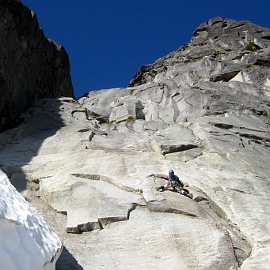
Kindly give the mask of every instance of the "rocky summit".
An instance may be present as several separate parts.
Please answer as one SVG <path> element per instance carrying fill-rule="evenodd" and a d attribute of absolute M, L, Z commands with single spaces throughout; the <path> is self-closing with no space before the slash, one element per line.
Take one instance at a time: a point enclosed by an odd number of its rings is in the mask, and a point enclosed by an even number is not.
<path fill-rule="evenodd" d="M 168 269 L 225 270 L 240 269 L 244 270 L 269 269 L 270 261 L 270 170 L 270 30 L 247 21 L 237 21 L 218 17 L 201 24 L 194 32 L 189 43 L 159 59 L 155 63 L 142 67 L 132 79 L 128 87 L 93 91 L 76 100 L 71 98 L 45 99 L 35 100 L 30 110 L 24 113 L 24 122 L 16 128 L 8 130 L 0 135 L 0 151 L 1 169 L 5 171 L 11 181 L 54 229 L 64 244 L 64 250 L 57 264 L 57 269 Z M 187 190 L 194 195 L 192 199 L 171 190 L 158 191 L 157 187 L 166 184 L 170 168 L 177 174 Z"/>

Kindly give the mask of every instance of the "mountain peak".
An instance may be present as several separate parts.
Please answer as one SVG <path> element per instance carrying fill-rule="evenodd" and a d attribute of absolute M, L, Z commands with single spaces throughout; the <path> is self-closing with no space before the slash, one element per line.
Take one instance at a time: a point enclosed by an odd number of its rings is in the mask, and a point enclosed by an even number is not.
<path fill-rule="evenodd" d="M 134 86 L 146 83 L 146 82 L 155 81 L 155 77 L 159 74 L 165 74 L 167 69 L 176 65 L 183 64 L 188 65 L 206 58 L 213 63 L 223 62 L 226 65 L 230 65 L 232 70 L 235 69 L 239 70 L 243 68 L 247 65 L 259 64 L 266 65 L 270 65 L 270 61 L 268 61 L 270 48 L 270 29 L 254 24 L 248 21 L 238 21 L 230 19 L 223 19 L 220 17 L 215 17 L 199 25 L 194 31 L 190 42 L 161 58 L 154 63 L 141 67 L 131 80 L 128 86 Z M 238 59 L 242 59 L 243 67 L 239 69 L 239 63 Z M 225 81 L 229 79 L 222 76 Z M 228 76 L 231 77 L 235 72 Z M 228 71 L 223 71 L 228 74 Z"/>

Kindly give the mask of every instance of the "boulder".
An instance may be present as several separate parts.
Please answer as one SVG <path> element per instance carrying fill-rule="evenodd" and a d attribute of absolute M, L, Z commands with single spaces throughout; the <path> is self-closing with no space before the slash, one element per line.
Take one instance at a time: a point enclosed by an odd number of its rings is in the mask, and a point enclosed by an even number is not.
<path fill-rule="evenodd" d="M 110 113 L 109 121 L 114 122 L 120 122 L 128 120 L 143 119 L 144 115 L 142 111 L 143 107 L 141 102 L 135 97 L 131 96 L 125 96 L 111 103 L 110 105 L 112 108 L 111 115 Z"/>

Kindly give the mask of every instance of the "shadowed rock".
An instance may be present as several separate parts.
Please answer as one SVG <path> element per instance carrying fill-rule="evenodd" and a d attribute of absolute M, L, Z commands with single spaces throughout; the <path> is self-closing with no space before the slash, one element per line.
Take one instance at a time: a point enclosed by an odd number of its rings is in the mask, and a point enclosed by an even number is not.
<path fill-rule="evenodd" d="M 35 13 L 31 11 L 19 1 L 9 0 L 1 0 L 0 3 L 0 67 L 0 91 L 1 95 L 0 108 L 0 132 L 20 124 L 23 120 L 21 116 L 31 105 L 34 100 L 42 98 L 52 98 L 64 96 L 74 97 L 70 74 L 69 59 L 64 48 L 58 43 L 46 38 L 38 23 Z"/>

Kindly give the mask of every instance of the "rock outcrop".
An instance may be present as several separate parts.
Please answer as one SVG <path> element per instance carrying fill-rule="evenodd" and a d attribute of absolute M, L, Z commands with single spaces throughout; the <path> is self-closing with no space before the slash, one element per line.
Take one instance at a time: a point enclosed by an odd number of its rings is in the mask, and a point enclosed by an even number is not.
<path fill-rule="evenodd" d="M 31 11 L 18 0 L 1 0 L 0 3 L 0 63 L 0 91 L 1 95 L 0 106 L 0 132 L 17 125 L 22 121 L 21 114 L 27 110 L 35 99 L 44 98 L 54 98 L 64 96 L 74 97 L 70 74 L 69 59 L 65 49 L 59 44 L 45 37 L 43 31 L 40 27 L 35 13 Z"/>
<path fill-rule="evenodd" d="M 269 60 L 270 50 L 269 46 L 270 42 L 270 29 L 256 25 L 248 21 L 223 20 L 222 18 L 218 17 L 201 24 L 194 32 L 191 41 L 187 44 L 159 59 L 153 64 L 142 67 L 133 78 L 129 84 L 131 87 L 143 84 L 147 82 L 164 82 L 164 79 L 173 79 L 177 87 L 190 87 L 202 82 L 243 82 L 255 84 L 259 87 L 270 86 L 269 75 L 268 69 L 270 64 Z"/>
<path fill-rule="evenodd" d="M 111 268 L 116 269 L 199 269 L 207 270 L 226 269 L 268 269 L 270 262 L 269 191 L 270 133 L 270 97 L 269 42 L 270 30 L 245 21 L 239 22 L 227 19 L 214 18 L 196 28 L 190 43 L 149 65 L 142 68 L 132 80 L 129 87 L 95 91 L 76 101 L 70 98 L 36 100 L 31 109 L 24 116 L 26 121 L 17 128 L 3 133 L 0 138 L 1 146 L 0 158 L 3 169 L 15 185 L 25 182 L 25 187 L 21 190 L 26 197 L 32 195 L 31 187 L 38 182 L 38 196 L 60 214 L 54 213 L 53 225 L 66 214 L 66 231 L 80 234 L 67 237 L 59 228 L 58 232 L 64 241 L 65 246 L 85 269 Z M 171 191 L 159 192 L 155 188 L 165 183 L 169 169 L 173 169 L 194 196 L 194 200 Z M 33 204 L 38 202 L 31 196 Z"/>

